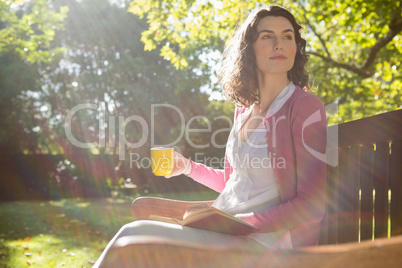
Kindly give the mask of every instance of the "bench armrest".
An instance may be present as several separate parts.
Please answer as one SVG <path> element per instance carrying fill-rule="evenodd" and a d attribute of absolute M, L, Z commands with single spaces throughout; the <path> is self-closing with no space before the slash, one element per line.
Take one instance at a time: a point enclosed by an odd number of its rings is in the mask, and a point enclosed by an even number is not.
<path fill-rule="evenodd" d="M 183 216 L 186 210 L 192 207 L 203 204 L 212 205 L 214 201 L 183 201 L 152 197 L 141 197 L 134 200 L 131 206 L 132 214 L 136 219 L 141 220 L 147 220 L 150 215 L 156 215 L 178 219 L 182 219 Z"/>

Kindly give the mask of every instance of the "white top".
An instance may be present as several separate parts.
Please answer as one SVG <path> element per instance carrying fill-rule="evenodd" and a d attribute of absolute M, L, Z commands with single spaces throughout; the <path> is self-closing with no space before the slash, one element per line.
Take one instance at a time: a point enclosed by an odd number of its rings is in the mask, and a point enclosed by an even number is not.
<path fill-rule="evenodd" d="M 280 203 L 280 195 L 274 171 L 271 164 L 271 156 L 267 149 L 266 132 L 267 130 L 262 122 L 251 134 L 245 143 L 240 140 L 238 133 L 241 127 L 250 115 L 253 107 L 252 106 L 237 117 L 228 139 L 226 150 L 226 155 L 230 164 L 234 168 L 223 190 L 216 200 L 213 206 L 233 215 L 237 214 L 253 212 L 273 206 Z M 289 230 L 286 229 L 275 232 L 248 235 L 264 246 L 271 248 L 292 248 L 292 245 Z M 294 84 L 290 83 L 277 96 L 270 106 L 266 114 L 265 118 L 273 116 L 278 111 L 294 92 L 295 88 Z"/>

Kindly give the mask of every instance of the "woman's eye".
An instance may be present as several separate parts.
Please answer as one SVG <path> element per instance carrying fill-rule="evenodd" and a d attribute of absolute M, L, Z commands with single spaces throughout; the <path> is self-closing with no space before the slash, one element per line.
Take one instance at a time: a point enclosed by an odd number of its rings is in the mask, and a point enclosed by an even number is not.
<path fill-rule="evenodd" d="M 285 36 L 284 38 L 290 40 L 292 40 L 292 36 L 288 35 L 289 36 Z"/>
<path fill-rule="evenodd" d="M 270 35 L 266 35 L 261 38 L 263 39 L 270 39 L 273 37 Z"/>

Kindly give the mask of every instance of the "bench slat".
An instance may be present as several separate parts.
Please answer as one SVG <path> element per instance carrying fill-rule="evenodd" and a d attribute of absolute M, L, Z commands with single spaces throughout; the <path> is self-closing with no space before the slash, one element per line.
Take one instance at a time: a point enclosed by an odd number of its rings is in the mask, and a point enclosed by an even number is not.
<path fill-rule="evenodd" d="M 327 182 L 327 195 L 326 214 L 322 223 L 325 226 L 321 233 L 322 237 L 321 236 L 320 244 L 336 244 L 338 240 L 338 216 L 337 212 L 338 210 L 338 206 L 339 168 L 339 164 L 335 167 L 328 165 Z"/>
<path fill-rule="evenodd" d="M 360 240 L 371 240 L 373 236 L 373 205 L 374 173 L 373 165 L 374 149 L 374 145 L 363 145 L 361 149 L 360 179 L 361 195 L 361 227 Z"/>
<path fill-rule="evenodd" d="M 318 244 L 323 245 L 329 244 L 329 234 L 331 230 L 329 230 L 329 226 L 331 226 L 331 220 L 329 215 L 331 215 L 331 209 L 330 200 L 334 200 L 333 199 L 332 195 L 334 187 L 331 183 L 334 179 L 334 177 L 337 171 L 336 172 L 337 167 L 334 167 L 330 165 L 327 165 L 327 183 L 328 181 L 326 192 L 327 190 L 327 194 L 326 209 L 325 207 L 326 214 L 325 214 L 323 219 L 320 224 L 320 233 L 319 240 Z M 328 157 L 330 158 L 334 157 L 338 157 L 338 147 L 334 148 L 329 148 L 328 151 Z"/>
<path fill-rule="evenodd" d="M 375 216 L 374 237 L 377 238 L 383 237 L 387 237 L 388 219 L 388 201 L 389 179 L 389 143 L 385 142 L 381 142 L 376 145 L 376 150 L 374 154 L 374 175 L 375 199 L 374 206 Z"/>
<path fill-rule="evenodd" d="M 340 147 L 363 144 L 371 144 L 379 142 L 388 142 L 401 139 L 402 127 L 402 109 L 398 110 L 385 113 L 344 123 L 338 125 L 339 134 L 338 141 Z"/>
<path fill-rule="evenodd" d="M 360 146 L 354 146 L 350 148 L 343 148 L 344 155 L 342 155 L 340 161 L 339 194 L 338 205 L 339 203 L 338 226 L 338 243 L 344 243 L 358 240 L 359 226 L 359 193 L 360 185 L 359 181 L 360 165 Z"/>
<path fill-rule="evenodd" d="M 402 234 L 402 141 L 394 141 L 391 145 L 390 168 L 390 177 L 391 199 L 391 236 L 399 235 Z"/>

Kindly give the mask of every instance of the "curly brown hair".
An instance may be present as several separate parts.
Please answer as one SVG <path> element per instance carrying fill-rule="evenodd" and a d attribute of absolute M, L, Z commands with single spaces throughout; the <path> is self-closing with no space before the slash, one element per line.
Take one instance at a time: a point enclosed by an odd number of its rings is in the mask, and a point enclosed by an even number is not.
<path fill-rule="evenodd" d="M 259 22 L 262 18 L 269 16 L 279 16 L 287 18 L 291 23 L 295 31 L 295 40 L 297 48 L 294 64 L 291 70 L 288 71 L 288 79 L 301 88 L 307 91 L 309 90 L 309 75 L 305 69 L 305 65 L 308 60 L 308 56 L 305 49 L 306 45 L 306 40 L 302 38 L 300 33 L 302 26 L 298 24 L 293 15 L 286 9 L 282 7 L 274 5 L 259 8 L 253 11 L 242 25 L 237 29 L 229 43 L 225 49 L 223 56 L 223 62 L 220 74 L 219 73 L 220 82 L 223 88 L 224 95 L 236 103 L 236 105 L 249 108 L 252 104 L 259 103 L 260 99 L 258 85 L 256 67 L 256 61 L 252 45 L 258 39 L 258 34 L 256 29 Z"/>

